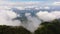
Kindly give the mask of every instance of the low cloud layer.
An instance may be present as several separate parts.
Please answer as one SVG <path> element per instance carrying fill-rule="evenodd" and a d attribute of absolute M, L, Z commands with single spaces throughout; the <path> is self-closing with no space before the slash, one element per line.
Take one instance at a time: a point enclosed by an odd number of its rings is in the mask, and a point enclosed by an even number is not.
<path fill-rule="evenodd" d="M 22 26 L 28 30 L 32 32 L 34 32 L 39 26 L 42 22 L 43 20 L 43 22 L 48 21 L 49 22 L 55 19 L 59 19 L 60 17 L 60 11 L 50 11 L 52 12 L 44 11 L 39 11 L 35 12 L 35 16 L 32 17 L 31 15 L 34 13 L 30 14 L 32 13 L 24 13 L 26 14 L 22 17 L 21 17 L 19 12 L 18 11 L 19 10 L 23 10 L 28 9 L 26 10 L 30 9 L 34 9 L 30 11 L 34 12 L 32 11 L 35 10 L 51 10 L 55 9 L 58 10 L 59 9 L 60 10 L 58 6 L 60 6 L 60 1 L 58 0 L 51 0 L 53 1 L 49 0 L 48 0 L 49 2 L 39 2 L 41 1 L 35 2 L 19 2 L 16 0 L 18 2 L 12 2 L 12 0 L 11 1 L 9 0 L 0 0 L 0 25 L 14 26 Z M 17 10 L 18 8 L 17 12 L 12 11 L 13 9 L 11 11 L 11 8 L 17 8 Z M 54 8 L 57 7 L 58 7 L 58 9 Z M 50 1 L 51 1 L 52 2 L 50 2 Z M 55 1 L 56 1 L 56 2 L 55 3 Z M 59 1 L 59 2 L 58 3 L 58 1 Z M 19 14 L 18 15 L 18 13 L 19 13 Z M 16 18 L 18 19 L 15 19 Z M 16 20 L 13 20 L 14 19 Z"/>
<path fill-rule="evenodd" d="M 54 11 L 50 12 L 46 11 L 42 12 L 44 11 L 41 11 L 36 14 L 41 20 L 46 21 L 51 21 L 55 19 L 59 19 L 60 17 L 60 11 Z"/>
<path fill-rule="evenodd" d="M 19 26 L 21 24 L 19 22 L 21 21 L 17 20 L 13 21 L 12 19 L 17 17 L 17 14 L 11 11 L 0 10 L 0 25 L 4 25 L 13 26 Z"/>
<path fill-rule="evenodd" d="M 52 12 L 44 11 L 40 11 L 35 14 L 37 16 L 32 16 L 34 17 L 30 16 L 33 14 L 29 13 L 25 13 L 24 17 L 21 17 L 20 14 L 18 14 L 15 12 L 11 10 L 7 10 L 3 9 L 5 10 L 0 10 L 0 25 L 15 26 L 22 26 L 28 30 L 32 32 L 34 32 L 39 26 L 42 22 L 43 20 L 44 22 L 47 21 L 49 22 L 55 19 L 59 19 L 60 17 L 60 11 L 50 11 Z M 17 18 L 18 16 L 18 19 L 14 20 L 13 19 Z"/>
<path fill-rule="evenodd" d="M 25 13 L 25 15 L 28 18 L 26 19 L 24 17 L 20 19 L 23 19 L 24 21 L 20 21 L 18 18 L 17 20 L 13 20 L 13 19 L 18 17 L 20 18 L 20 16 L 18 16 L 18 14 L 16 14 L 16 13 L 10 10 L 2 10 L 0 11 L 0 25 L 7 25 L 7 26 L 23 26 L 25 28 L 30 31 L 33 32 L 38 28 L 39 25 L 42 22 L 37 18 L 36 17 L 32 17 L 30 13 Z M 19 14 L 20 15 L 20 14 Z M 24 18 L 24 19 L 23 19 Z"/>

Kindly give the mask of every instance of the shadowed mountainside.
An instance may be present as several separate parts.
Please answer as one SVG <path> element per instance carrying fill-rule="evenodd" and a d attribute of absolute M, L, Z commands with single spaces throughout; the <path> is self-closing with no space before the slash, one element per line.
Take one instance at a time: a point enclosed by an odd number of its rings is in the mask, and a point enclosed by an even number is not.
<path fill-rule="evenodd" d="M 33 33 L 36 34 L 60 34 L 60 20 L 56 20 L 49 22 L 45 22 L 41 23 L 39 28 Z M 0 34 L 33 34 L 31 32 L 21 26 L 17 26 L 19 27 L 15 26 L 15 27 L 12 26 L 0 25 Z"/>

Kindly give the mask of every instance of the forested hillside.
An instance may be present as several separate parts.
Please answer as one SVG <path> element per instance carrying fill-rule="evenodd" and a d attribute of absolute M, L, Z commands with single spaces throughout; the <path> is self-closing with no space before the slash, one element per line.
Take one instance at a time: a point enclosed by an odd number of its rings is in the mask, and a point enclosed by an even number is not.
<path fill-rule="evenodd" d="M 60 20 L 56 20 L 49 22 L 45 22 L 41 23 L 39 28 L 33 33 L 36 34 L 60 34 Z M 22 26 L 16 27 L 18 26 L 12 27 L 12 26 L 0 25 L 0 34 L 32 34 L 32 33 L 23 27 Z"/>

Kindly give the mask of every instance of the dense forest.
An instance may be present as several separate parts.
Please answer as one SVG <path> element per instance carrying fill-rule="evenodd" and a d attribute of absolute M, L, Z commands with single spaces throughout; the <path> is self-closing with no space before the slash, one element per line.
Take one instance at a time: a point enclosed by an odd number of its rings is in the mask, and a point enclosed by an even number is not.
<path fill-rule="evenodd" d="M 54 21 L 48 22 L 43 22 L 41 23 L 39 28 L 33 33 L 36 34 L 60 34 L 60 20 L 55 19 Z M 0 25 L 0 34 L 32 34 L 32 33 L 23 27 L 22 26 L 16 27 L 15 25 L 15 27 L 3 25 Z"/>

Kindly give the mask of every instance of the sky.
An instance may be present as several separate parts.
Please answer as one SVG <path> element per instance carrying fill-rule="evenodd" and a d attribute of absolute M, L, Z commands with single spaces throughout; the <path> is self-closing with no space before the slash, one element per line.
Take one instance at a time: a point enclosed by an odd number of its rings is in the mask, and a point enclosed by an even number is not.
<path fill-rule="evenodd" d="M 26 9 L 24 8 L 29 8 L 42 9 L 50 9 L 51 6 L 55 7 L 53 6 L 58 6 L 59 9 L 60 4 L 60 0 L 0 0 L 0 20 L 1 24 L 11 25 L 14 26 L 18 25 L 19 27 L 20 23 L 20 19 L 18 22 L 18 20 L 16 21 L 12 21 L 12 19 L 17 17 L 17 14 L 15 12 L 11 11 L 10 11 L 7 9 L 16 8 L 22 10 Z M 42 19 L 44 21 L 48 21 L 52 20 L 56 18 L 60 18 L 60 11 L 56 11 L 56 12 L 53 11 L 50 13 L 46 11 L 44 12 L 40 11 L 42 12 L 38 12 L 37 14 L 38 18 Z M 38 26 L 40 22 L 40 20 L 34 17 L 32 17 L 28 15 L 29 16 L 27 16 L 29 20 L 32 20 L 28 22 L 30 23 L 28 24 L 27 22 L 27 24 L 23 24 L 25 28 L 29 29 L 30 31 L 30 29 L 33 30 L 31 29 L 32 27 L 34 31 L 34 29 L 38 27 L 35 26 Z M 25 26 L 27 25 L 28 27 Z M 18 16 L 19 16 L 19 15 L 18 14 Z M 37 23 L 36 24 L 36 22 L 37 22 Z"/>
<path fill-rule="evenodd" d="M 42 6 L 46 7 L 55 6 L 60 6 L 60 0 L 0 0 L 0 9 L 3 9 L 4 6 L 4 9 L 10 7 L 10 8 L 13 7 L 21 7 L 19 8 L 24 7 L 30 7 L 28 8 L 37 7 L 42 7 L 40 6 L 44 7 Z"/>
<path fill-rule="evenodd" d="M 11 1 L 15 2 L 19 2 L 23 1 L 21 2 L 26 1 L 24 2 L 33 1 L 42 1 L 46 2 L 53 1 L 60 1 L 60 0 L 4 0 L 7 1 Z"/>

